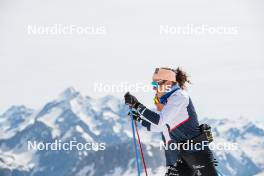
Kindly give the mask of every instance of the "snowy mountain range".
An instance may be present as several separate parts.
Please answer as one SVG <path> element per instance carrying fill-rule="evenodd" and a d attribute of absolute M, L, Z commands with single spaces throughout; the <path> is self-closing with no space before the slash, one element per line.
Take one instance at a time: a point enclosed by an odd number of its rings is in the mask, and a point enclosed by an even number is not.
<path fill-rule="evenodd" d="M 23 106 L 13 106 L 0 116 L 0 176 L 18 176 L 22 175 L 29 176 L 89 176 L 136 175 L 135 162 L 131 140 L 132 136 L 129 117 L 128 119 L 127 114 L 128 110 L 122 101 L 112 96 L 107 96 L 100 99 L 94 99 L 90 97 L 82 95 L 73 88 L 68 88 L 55 99 L 46 104 L 38 110 L 34 110 Z M 215 154 L 219 163 L 218 169 L 225 175 L 232 176 L 250 176 L 260 174 L 264 171 L 264 152 L 264 125 L 259 123 L 252 122 L 244 118 L 232 119 L 213 119 L 205 118 L 200 121 L 212 125 L 215 136 L 215 143 L 238 144 L 237 150 L 214 150 Z M 159 150 L 160 135 L 146 132 L 141 128 L 140 133 L 149 173 L 152 176 L 156 175 L 159 176 L 163 175 L 165 162 L 163 151 Z M 90 150 L 84 150 L 80 151 L 76 150 L 69 151 L 61 150 L 28 150 L 28 141 L 35 141 L 44 143 L 53 142 L 56 140 L 67 142 L 74 140 L 83 143 L 89 142 L 107 144 L 105 150 L 92 151 Z"/>

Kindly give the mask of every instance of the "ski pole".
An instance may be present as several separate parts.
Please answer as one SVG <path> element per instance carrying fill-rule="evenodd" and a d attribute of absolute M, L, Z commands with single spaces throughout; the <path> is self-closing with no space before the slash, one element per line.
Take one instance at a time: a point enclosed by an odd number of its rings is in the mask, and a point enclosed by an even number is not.
<path fill-rule="evenodd" d="M 136 133 L 137 131 L 138 142 L 140 147 L 140 151 L 141 155 L 144 168 L 146 176 L 148 176 L 147 169 L 144 157 L 144 154 L 142 148 L 140 137 L 138 130 L 137 122 L 135 120 Z"/>
<path fill-rule="evenodd" d="M 132 110 L 130 107 L 131 121 L 132 131 L 133 135 L 133 139 L 135 151 L 136 156 L 137 170 L 138 176 L 140 176 L 140 169 L 139 160 L 139 156 L 137 146 L 136 138 L 135 133 L 134 120 Z"/>

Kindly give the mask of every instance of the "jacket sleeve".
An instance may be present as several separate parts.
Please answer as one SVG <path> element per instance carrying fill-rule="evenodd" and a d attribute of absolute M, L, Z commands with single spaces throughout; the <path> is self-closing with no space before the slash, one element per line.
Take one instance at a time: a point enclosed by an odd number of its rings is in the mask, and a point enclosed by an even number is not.
<path fill-rule="evenodd" d="M 141 125 L 147 128 L 148 131 L 150 131 L 151 125 L 151 123 L 143 119 L 141 121 Z"/>
<path fill-rule="evenodd" d="M 151 123 L 152 122 L 146 121 L 148 120 L 141 119 L 141 125 L 147 128 L 148 131 L 155 132 L 160 132 L 164 130 L 162 129 L 160 129 L 160 127 L 156 125 Z"/>

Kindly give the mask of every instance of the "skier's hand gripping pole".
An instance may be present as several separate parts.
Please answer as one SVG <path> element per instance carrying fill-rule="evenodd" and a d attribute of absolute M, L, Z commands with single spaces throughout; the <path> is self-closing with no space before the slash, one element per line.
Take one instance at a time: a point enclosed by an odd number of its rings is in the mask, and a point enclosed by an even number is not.
<path fill-rule="evenodd" d="M 125 99 L 125 104 L 129 105 L 130 111 L 128 115 L 132 116 L 131 117 L 131 123 L 132 127 L 133 139 L 136 156 L 137 168 L 138 176 L 140 176 L 140 166 L 139 161 L 140 163 L 139 153 L 136 140 L 136 136 L 137 133 L 138 143 L 140 148 L 140 152 L 142 159 L 146 176 L 148 176 L 147 169 L 145 162 L 144 156 L 141 143 L 139 134 L 137 126 L 137 121 L 140 121 L 141 119 L 139 113 L 136 111 L 135 110 L 140 103 L 139 102 L 136 98 L 136 97 L 132 95 L 128 92 L 127 92 L 124 97 Z M 135 132 L 136 130 L 136 135 Z"/>

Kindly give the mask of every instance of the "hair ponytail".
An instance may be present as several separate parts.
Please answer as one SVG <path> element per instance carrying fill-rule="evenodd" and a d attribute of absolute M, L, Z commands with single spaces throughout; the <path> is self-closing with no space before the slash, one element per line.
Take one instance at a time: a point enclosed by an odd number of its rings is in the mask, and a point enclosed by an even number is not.
<path fill-rule="evenodd" d="M 180 87 L 180 88 L 185 89 L 186 89 L 187 85 L 186 87 L 186 83 L 192 84 L 191 83 L 191 81 L 190 81 L 188 76 L 186 72 L 185 72 L 180 68 L 179 67 L 175 70 L 174 71 L 176 74 L 176 81 Z"/>

